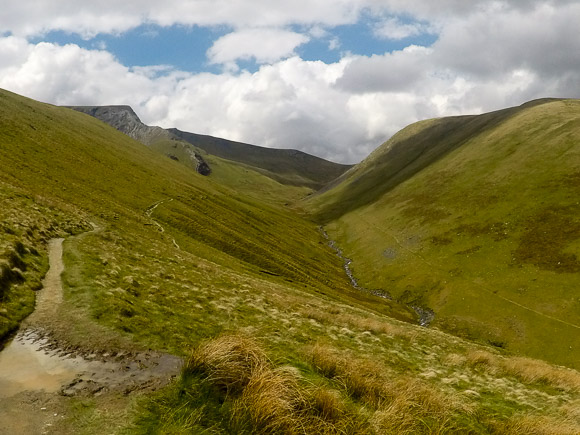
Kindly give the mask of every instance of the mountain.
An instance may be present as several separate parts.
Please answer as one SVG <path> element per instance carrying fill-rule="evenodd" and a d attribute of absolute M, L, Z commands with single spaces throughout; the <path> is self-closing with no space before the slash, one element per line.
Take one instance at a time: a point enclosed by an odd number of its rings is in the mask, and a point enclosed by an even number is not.
<path fill-rule="evenodd" d="M 426 120 L 405 128 L 325 191 L 311 198 L 307 206 L 352 260 L 352 270 L 362 286 L 387 290 L 396 300 L 435 311 L 434 326 L 458 335 L 561 364 L 578 367 L 580 347 L 580 316 L 578 296 L 580 285 L 580 101 L 546 99 L 487 114 Z"/>
<path fill-rule="evenodd" d="M 297 150 L 268 148 L 217 138 L 210 136 L 184 132 L 177 129 L 168 130 L 180 138 L 212 155 L 244 164 L 284 184 L 310 187 L 314 189 L 319 189 L 341 175 L 352 166 L 334 163 Z"/>
<path fill-rule="evenodd" d="M 438 330 L 419 326 L 415 312 L 381 294 L 353 286 L 347 275 L 348 261 L 336 254 L 339 245 L 348 256 L 353 246 L 340 238 L 333 244 L 311 218 L 284 205 L 296 198 L 297 188 L 281 184 L 242 165 L 213 156 L 218 163 L 210 176 L 204 176 L 96 119 L 70 109 L 43 104 L 0 89 L 0 336 L 5 340 L 22 322 L 26 327 L 39 320 L 23 319 L 33 309 L 49 265 L 48 245 L 56 238 L 63 238 L 62 301 L 56 294 L 34 330 L 42 360 L 72 356 L 90 368 L 91 382 L 76 379 L 58 393 L 27 391 L 12 396 L 0 388 L 0 426 L 16 434 L 25 424 L 28 433 L 218 433 L 542 433 L 577 434 L 580 429 L 580 374 L 574 370 L 521 356 L 527 352 L 475 343 Z M 141 357 L 166 352 L 183 359 L 183 371 L 159 391 L 154 384 L 129 380 L 127 373 L 140 373 Z M 575 103 L 564 101 L 530 121 L 543 144 L 549 144 L 547 132 L 565 142 L 571 151 L 577 142 L 572 118 L 563 117 Z M 577 185 L 575 177 L 550 187 L 561 203 Z M 481 235 L 480 250 L 489 255 L 482 267 L 493 274 L 486 235 Z M 366 237 L 362 223 L 350 223 L 358 241 Z M 109 389 L 115 371 L 124 373 L 126 381 Z M 560 166 L 575 164 L 562 145 Z M 331 236 L 340 235 L 338 221 L 325 225 Z M 381 247 L 381 235 L 376 232 L 367 249 Z M 412 231 L 423 217 L 407 214 Z M 461 146 L 437 161 L 436 166 L 467 147 Z M 93 361 L 107 367 L 106 374 L 91 370 Z M 578 247 L 562 245 L 564 260 Z M 512 163 L 516 167 L 523 158 L 516 151 Z M 360 255 L 352 263 L 359 278 Z M 571 226 L 576 217 L 559 213 Z M 2 381 L 14 374 L 0 369 Z M 489 141 L 501 147 L 501 137 L 493 137 Z M 478 164 L 473 164 L 474 175 L 482 175 Z M 482 145 L 479 163 L 486 162 Z M 402 244 L 413 241 L 397 235 Z M 247 195 L 251 180 L 254 196 Z M 493 177 L 511 177 L 505 171 Z M 577 336 L 567 335 L 570 346 Z M 449 168 L 459 170 L 461 161 Z M 552 171 L 555 161 L 545 164 Z"/>
<path fill-rule="evenodd" d="M 192 167 L 202 175 L 210 175 L 211 169 L 198 150 L 193 147 L 178 143 L 173 135 L 163 128 L 155 126 L 148 126 L 144 124 L 130 106 L 121 106 L 69 106 L 67 107 L 94 117 L 108 124 L 132 138 L 158 151 L 175 160 L 180 160 L 175 154 L 175 150 L 179 148 L 179 150 L 185 153 L 185 164 Z"/>
<path fill-rule="evenodd" d="M 212 156 L 239 163 L 245 167 L 258 172 L 282 184 L 307 187 L 314 189 L 320 188 L 339 176 L 352 166 L 338 164 L 295 150 L 266 148 L 209 136 L 185 132 L 175 129 L 165 129 L 144 125 L 130 106 L 75 106 L 71 108 L 95 117 L 128 135 L 175 160 L 194 161 L 194 167 L 204 175 L 209 175 Z"/>

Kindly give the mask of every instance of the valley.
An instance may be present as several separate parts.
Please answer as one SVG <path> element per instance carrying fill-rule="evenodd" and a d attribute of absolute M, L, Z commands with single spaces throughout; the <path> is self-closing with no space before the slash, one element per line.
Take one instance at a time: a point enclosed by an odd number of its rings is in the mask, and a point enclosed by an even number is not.
<path fill-rule="evenodd" d="M 580 107 L 577 101 L 540 100 L 519 107 L 479 116 L 426 121 L 407 127 L 346 175 L 342 184 L 311 199 L 308 205 L 323 223 L 328 221 L 327 229 L 353 261 L 352 268 L 363 286 L 388 288 L 396 300 L 433 309 L 437 313 L 434 326 L 461 336 L 530 356 L 577 368 L 580 344 L 577 291 L 580 287 L 576 264 L 578 260 L 578 184 L 574 182 L 580 162 L 578 140 Z M 442 150 L 455 138 L 461 139 L 454 148 L 435 153 L 436 148 Z"/>
<path fill-rule="evenodd" d="M 63 238 L 62 301 L 42 321 L 45 340 L 70 356 L 104 356 L 106 364 L 139 362 L 141 355 L 165 356 L 183 367 L 161 373 L 169 383 L 146 382 L 133 388 L 69 389 L 66 382 L 55 392 L 19 392 L 0 405 L 0 422 L 47 410 L 52 414 L 28 421 L 47 433 L 543 433 L 574 434 L 580 429 L 580 389 L 578 327 L 578 156 L 579 108 L 577 100 L 549 101 L 477 117 L 423 121 L 401 132 L 352 169 L 308 158 L 302 173 L 279 152 L 266 168 L 257 166 L 263 151 L 240 144 L 238 161 L 199 146 L 195 150 L 212 170 L 203 176 L 192 161 L 184 165 L 190 143 L 167 135 L 159 142 L 142 143 L 89 115 L 0 91 L 0 268 L 0 334 L 6 341 L 29 321 L 49 267 L 49 242 Z M 423 327 L 413 306 L 436 313 L 430 327 Z M 323 180 L 312 178 L 318 164 L 326 167 Z"/>

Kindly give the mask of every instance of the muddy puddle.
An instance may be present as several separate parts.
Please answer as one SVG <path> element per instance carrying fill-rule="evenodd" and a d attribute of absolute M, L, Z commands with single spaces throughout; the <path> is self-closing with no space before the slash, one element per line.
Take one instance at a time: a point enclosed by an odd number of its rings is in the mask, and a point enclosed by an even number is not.
<path fill-rule="evenodd" d="M 55 351 L 45 348 L 48 344 L 46 339 L 39 338 L 33 331 L 25 331 L 17 335 L 14 339 L 0 354 L 0 398 L 13 396 L 24 391 L 43 391 L 51 393 L 59 391 L 63 385 L 69 383 L 89 368 L 88 363 L 80 357 L 72 358 L 61 356 Z"/>
<path fill-rule="evenodd" d="M 87 353 L 83 355 L 66 352 L 46 334 L 42 327 L 45 320 L 56 315 L 58 307 L 62 301 L 62 284 L 60 275 L 64 269 L 62 258 L 62 247 L 63 239 L 52 239 L 49 244 L 49 270 L 43 282 L 43 289 L 38 292 L 35 310 L 26 320 L 25 324 L 10 343 L 0 353 L 0 399 L 14 396 L 24 392 L 36 392 L 57 393 L 63 396 L 94 395 L 109 391 L 121 391 L 127 394 L 133 390 L 156 389 L 165 385 L 179 373 L 182 362 L 180 358 L 171 355 L 154 352 L 145 352 L 129 354 Z"/>

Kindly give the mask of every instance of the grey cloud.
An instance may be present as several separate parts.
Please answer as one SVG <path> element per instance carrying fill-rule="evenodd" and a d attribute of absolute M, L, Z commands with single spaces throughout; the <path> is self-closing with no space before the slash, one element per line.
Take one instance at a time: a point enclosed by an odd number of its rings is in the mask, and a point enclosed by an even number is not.
<path fill-rule="evenodd" d="M 577 37 L 580 20 L 580 5 L 575 4 L 555 9 L 544 5 L 527 11 L 511 11 L 497 14 L 491 13 L 478 13 L 465 20 L 456 20 L 448 25 L 442 32 L 439 39 L 433 47 L 437 64 L 477 78 L 493 77 L 511 70 L 522 68 L 531 70 L 546 76 L 552 76 L 580 69 L 580 38 Z"/>
<path fill-rule="evenodd" d="M 346 68 L 343 75 L 335 84 L 339 88 L 353 93 L 376 92 L 396 92 L 407 91 L 413 88 L 417 82 L 425 78 L 430 50 L 419 47 L 412 47 L 405 50 L 381 56 L 364 57 L 360 56 L 353 58 Z"/>
<path fill-rule="evenodd" d="M 168 26 L 175 24 L 208 26 L 227 25 L 237 28 L 242 27 L 282 27 L 292 24 L 313 24 L 336 25 L 355 22 L 362 7 L 361 1 L 353 0 L 296 0 L 292 2 L 274 2 L 267 0 L 199 0 L 187 2 L 180 0 L 127 0 L 120 2 L 113 0 L 99 0 L 80 3 L 76 0 L 37 1 L 32 9 L 27 2 L 18 2 L 12 1 L 2 5 L 2 14 L 0 14 L 0 31 L 7 31 L 19 36 L 39 35 L 52 30 L 61 30 L 82 35 L 89 38 L 101 33 L 117 33 L 126 31 L 144 23 L 150 23 Z"/>

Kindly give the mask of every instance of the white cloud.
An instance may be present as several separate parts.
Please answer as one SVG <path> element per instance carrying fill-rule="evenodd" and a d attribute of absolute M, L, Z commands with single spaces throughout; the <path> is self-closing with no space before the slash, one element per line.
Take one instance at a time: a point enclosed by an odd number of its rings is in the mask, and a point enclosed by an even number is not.
<path fill-rule="evenodd" d="M 357 162 L 403 126 L 423 118 L 488 111 L 546 96 L 580 97 L 580 40 L 577 36 L 580 8 L 578 1 L 513 1 L 413 0 L 305 1 L 295 2 L 203 0 L 192 2 L 168 0 L 162 4 L 152 0 L 118 2 L 102 1 L 81 7 L 71 0 L 39 3 L 37 9 L 29 11 L 14 1 L 0 13 L 0 29 L 22 35 L 57 28 L 88 34 L 109 29 L 118 31 L 141 22 L 232 25 L 233 32 L 216 41 L 208 54 L 212 62 L 227 65 L 248 57 L 264 63 L 255 73 L 233 69 L 219 74 L 178 72 L 168 66 L 126 67 L 105 50 L 87 50 L 74 45 L 34 44 L 19 36 L 0 36 L 0 87 L 53 104 L 131 104 L 145 122 L 272 147 L 295 148 L 342 162 Z M 333 25 L 354 22 L 367 5 L 377 17 L 410 14 L 409 23 L 419 22 L 438 32 L 438 40 L 429 48 L 412 46 L 391 53 L 363 56 L 344 54 L 338 63 L 308 62 L 292 54 L 309 37 L 331 41 Z M 419 31 L 394 22 L 391 37 Z M 288 30 L 290 24 L 299 24 L 307 36 Z M 116 15 L 110 22 L 94 17 Z M 133 17 L 125 22 L 118 17 Z"/>
<path fill-rule="evenodd" d="M 328 48 L 330 51 L 337 50 L 341 47 L 341 43 L 339 38 L 335 37 L 334 36 L 328 43 Z"/>
<path fill-rule="evenodd" d="M 399 19 L 395 17 L 390 17 L 378 24 L 374 30 L 375 35 L 381 38 L 395 40 L 399 40 L 427 33 L 432 33 L 433 30 L 427 25 L 419 22 L 404 23 Z"/>
<path fill-rule="evenodd" d="M 272 63 L 280 59 L 292 56 L 297 47 L 309 41 L 307 36 L 291 31 L 276 29 L 253 28 L 239 30 L 228 34 L 215 41 L 213 45 L 208 51 L 208 58 L 211 64 L 227 64 L 241 60 L 255 59 L 257 63 Z"/>
<path fill-rule="evenodd" d="M 3 3 L 0 18 L 0 29 L 21 36 L 37 35 L 53 30 L 61 30 L 80 34 L 88 38 L 99 33 L 117 33 L 125 31 L 144 23 L 151 23 L 166 26 L 175 24 L 209 26 L 226 25 L 236 28 L 253 27 L 282 27 L 292 24 L 312 25 L 321 24 L 333 26 L 355 22 L 364 3 L 357 0 L 296 0 L 292 2 L 274 0 L 198 0 L 185 2 L 181 0 L 126 0 L 122 2 L 115 0 L 97 0 L 80 4 L 77 0 L 37 1 L 31 8 L 29 2 L 9 0 Z"/>
<path fill-rule="evenodd" d="M 92 104 L 96 101 L 110 100 L 114 104 L 120 104 L 139 95 L 154 91 L 157 86 L 149 80 L 145 74 L 137 73 L 118 63 L 110 53 L 103 51 L 91 51 L 82 49 L 75 45 L 58 46 L 48 43 L 30 44 L 18 37 L 0 38 L 0 87 L 44 101 L 56 104 Z M 19 58 L 14 57 L 10 49 L 6 49 L 7 38 L 10 46 L 19 46 Z"/>

